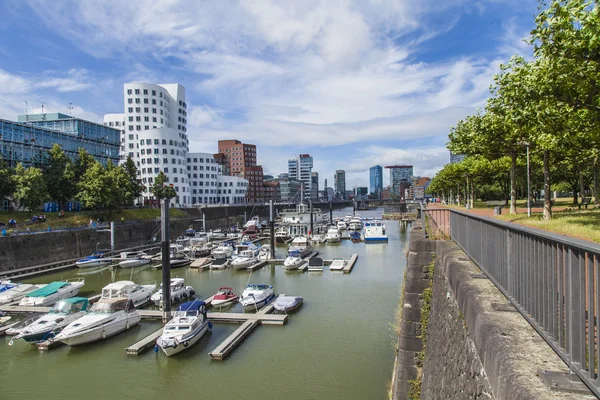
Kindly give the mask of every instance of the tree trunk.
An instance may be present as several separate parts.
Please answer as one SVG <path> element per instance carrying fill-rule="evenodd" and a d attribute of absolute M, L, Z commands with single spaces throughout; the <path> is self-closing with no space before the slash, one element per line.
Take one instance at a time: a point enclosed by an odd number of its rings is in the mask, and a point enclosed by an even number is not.
<path fill-rule="evenodd" d="M 471 189 L 470 200 L 470 207 L 473 208 L 474 206 L 475 191 L 474 184 L 473 180 L 471 180 L 471 184 L 470 189 Z"/>
<path fill-rule="evenodd" d="M 469 193 L 470 181 L 468 176 L 466 177 L 465 194 L 465 206 L 466 208 L 469 203 Z"/>
<path fill-rule="evenodd" d="M 511 154 L 510 180 L 510 214 L 517 214 L 516 207 L 516 171 L 517 155 L 515 150 Z"/>
<path fill-rule="evenodd" d="M 573 204 L 576 205 L 578 204 L 578 191 L 577 186 L 578 188 L 578 182 L 574 182 L 573 184 L 572 182 L 573 200 Z"/>
<path fill-rule="evenodd" d="M 594 203 L 597 207 L 600 206 L 600 189 L 599 185 L 600 183 L 599 174 L 598 157 L 596 157 L 593 164 L 593 180 L 594 188 L 593 193 L 594 199 Z"/>
<path fill-rule="evenodd" d="M 579 173 L 579 180 L 580 192 L 581 204 L 585 203 L 584 202 L 585 196 L 585 181 L 583 171 L 581 165 L 578 167 Z"/>
<path fill-rule="evenodd" d="M 460 185 L 457 185 L 457 205 L 461 206 L 460 205 L 461 203 L 460 192 Z"/>
<path fill-rule="evenodd" d="M 543 217 L 546 221 L 552 219 L 551 201 L 550 182 L 549 151 L 545 149 L 544 154 L 543 166 L 544 178 L 544 204 Z"/>

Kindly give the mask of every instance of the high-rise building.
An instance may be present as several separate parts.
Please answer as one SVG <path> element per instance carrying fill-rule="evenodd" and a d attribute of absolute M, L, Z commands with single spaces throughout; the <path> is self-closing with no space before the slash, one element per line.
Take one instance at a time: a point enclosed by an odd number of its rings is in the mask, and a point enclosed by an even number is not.
<path fill-rule="evenodd" d="M 317 172 L 312 172 L 311 175 L 311 180 L 310 197 L 312 201 L 318 201 L 319 197 L 318 192 L 319 194 L 319 183 L 318 185 L 319 176 Z"/>
<path fill-rule="evenodd" d="M 334 177 L 334 188 L 336 195 L 339 199 L 346 199 L 346 188 L 345 171 L 343 170 L 336 170 Z"/>
<path fill-rule="evenodd" d="M 316 193 L 313 193 L 312 186 L 312 178 L 313 158 L 308 154 L 300 154 L 294 159 L 288 160 L 288 173 L 290 178 L 300 181 L 304 184 L 304 199 L 316 199 L 318 196 L 318 187 Z"/>
<path fill-rule="evenodd" d="M 380 193 L 383 187 L 383 168 L 379 165 L 370 168 L 370 193 L 376 197 L 376 198 L 380 198 Z"/>
<path fill-rule="evenodd" d="M 155 179 L 159 172 L 163 172 L 167 177 L 169 183 L 173 184 L 177 194 L 176 198 L 172 200 L 176 206 L 186 206 L 191 204 L 190 188 L 187 176 L 186 156 L 189 149 L 189 142 L 187 134 L 187 105 L 185 101 L 185 88 L 178 84 L 164 84 L 128 83 L 124 86 L 124 114 L 106 114 L 104 118 L 104 125 L 121 129 L 121 150 L 120 157 L 122 162 L 130 155 L 135 162 L 140 173 L 140 177 L 146 189 L 143 193 L 144 201 L 150 201 L 154 199 L 150 191 Z"/>
<path fill-rule="evenodd" d="M 390 169 L 390 193 L 393 198 L 394 196 L 404 198 L 405 194 L 403 189 L 404 187 L 408 188 L 412 184 L 413 176 L 413 165 L 396 165 L 394 166 L 387 166 L 384 168 Z"/>
<path fill-rule="evenodd" d="M 223 154 L 230 176 L 239 176 L 247 179 L 249 183 L 247 195 L 248 202 L 253 203 L 261 203 L 265 201 L 263 179 L 263 171 L 262 166 L 257 165 L 257 159 L 256 146 L 252 144 L 246 144 L 234 139 L 230 140 L 219 140 L 218 145 L 219 153 Z"/>

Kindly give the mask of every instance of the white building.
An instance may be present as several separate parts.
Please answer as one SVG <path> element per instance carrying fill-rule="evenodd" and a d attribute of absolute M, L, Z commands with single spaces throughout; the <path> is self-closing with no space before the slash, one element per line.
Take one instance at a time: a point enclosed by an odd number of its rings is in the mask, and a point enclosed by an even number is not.
<path fill-rule="evenodd" d="M 213 154 L 209 153 L 187 153 L 187 173 L 191 194 L 191 204 L 196 205 L 219 204 L 241 204 L 245 202 L 245 198 L 248 188 L 248 181 L 243 178 L 235 176 L 223 176 L 221 166 L 215 162 Z"/>
<path fill-rule="evenodd" d="M 288 160 L 288 170 L 289 178 L 303 182 L 304 192 L 304 199 L 311 199 L 311 192 L 314 196 L 318 193 L 312 193 L 312 179 L 313 158 L 308 154 L 300 154 L 294 159 Z"/>
<path fill-rule="evenodd" d="M 178 196 L 173 200 L 176 206 L 187 206 L 191 204 L 191 195 L 187 175 L 186 155 L 189 149 L 189 141 L 187 135 L 187 105 L 185 101 L 185 88 L 178 84 L 162 84 L 158 85 L 143 83 L 129 83 L 124 85 L 124 114 L 107 114 L 104 118 L 105 125 L 111 126 L 122 129 L 121 145 L 121 162 L 125 160 L 128 156 L 132 157 L 140 171 L 140 176 L 147 189 L 143 193 L 144 200 L 152 200 L 153 197 L 149 190 L 158 172 L 163 171 L 167 175 L 169 183 L 173 183 Z"/>

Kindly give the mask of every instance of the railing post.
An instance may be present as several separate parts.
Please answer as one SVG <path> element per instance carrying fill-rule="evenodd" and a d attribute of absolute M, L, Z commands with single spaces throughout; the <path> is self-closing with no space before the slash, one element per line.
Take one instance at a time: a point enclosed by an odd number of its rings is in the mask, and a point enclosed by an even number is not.
<path fill-rule="evenodd" d="M 507 228 L 505 232 L 506 248 L 506 283 L 508 291 L 514 299 L 513 292 L 514 294 L 513 280 L 514 262 L 514 258 L 512 253 L 513 249 L 512 236 L 512 232 Z"/>

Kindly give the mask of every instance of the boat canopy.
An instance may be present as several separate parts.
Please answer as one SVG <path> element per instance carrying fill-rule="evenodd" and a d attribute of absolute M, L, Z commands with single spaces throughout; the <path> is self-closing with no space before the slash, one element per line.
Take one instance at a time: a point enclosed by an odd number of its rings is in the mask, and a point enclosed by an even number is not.
<path fill-rule="evenodd" d="M 349 234 L 351 238 L 359 238 L 361 237 L 359 232 L 353 231 L 354 232 L 350 232 L 350 234 Z"/>
<path fill-rule="evenodd" d="M 184 303 L 180 305 L 177 309 L 177 311 L 197 311 L 201 309 L 205 305 L 204 301 L 198 300 L 196 298 L 196 300 L 189 302 Z"/>
<path fill-rule="evenodd" d="M 291 257 L 300 257 L 300 251 L 298 250 L 291 250 L 293 251 L 289 251 L 288 255 Z"/>
<path fill-rule="evenodd" d="M 261 290 L 265 290 L 269 288 L 270 288 L 270 286 L 266 284 L 248 284 L 247 287 L 247 289 Z"/>
<path fill-rule="evenodd" d="M 61 288 L 69 284 L 68 282 L 60 281 L 56 281 L 58 282 L 53 282 L 49 284 L 28 294 L 26 297 L 46 297 L 55 293 Z"/>
<path fill-rule="evenodd" d="M 3 283 L 5 284 L 0 284 L 0 293 L 4 292 L 5 291 L 9 290 L 17 286 L 19 284 L 11 283 Z"/>
<path fill-rule="evenodd" d="M 72 297 L 74 298 L 64 299 L 60 301 L 51 309 L 50 313 L 62 313 L 67 314 L 73 311 L 75 312 L 88 310 L 89 306 L 89 299 L 82 297 Z"/>
<path fill-rule="evenodd" d="M 128 310 L 134 309 L 133 303 L 130 299 L 126 298 L 113 298 L 111 299 L 102 299 L 92 305 L 91 310 L 96 312 L 103 313 L 110 313 L 116 311 L 123 310 L 127 311 Z"/>

